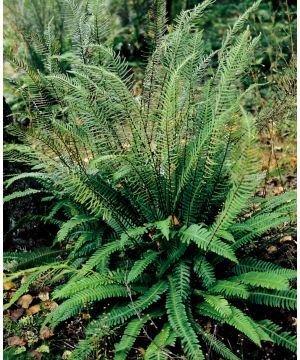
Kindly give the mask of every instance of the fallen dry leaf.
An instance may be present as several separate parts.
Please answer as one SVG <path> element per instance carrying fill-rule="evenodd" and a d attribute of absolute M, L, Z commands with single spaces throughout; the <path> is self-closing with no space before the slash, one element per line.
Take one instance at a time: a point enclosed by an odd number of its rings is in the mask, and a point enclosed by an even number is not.
<path fill-rule="evenodd" d="M 47 291 L 41 291 L 38 295 L 38 296 L 41 301 L 45 301 L 49 300 L 49 292 Z"/>
<path fill-rule="evenodd" d="M 278 241 L 281 243 L 283 243 L 287 241 L 292 241 L 293 240 L 292 236 L 288 235 L 284 236 Z"/>
<path fill-rule="evenodd" d="M 20 304 L 22 308 L 27 309 L 28 309 L 30 304 L 32 303 L 33 299 L 33 298 L 30 294 L 26 294 L 19 298 L 18 303 L 19 306 Z"/>
<path fill-rule="evenodd" d="M 277 187 L 273 190 L 274 195 L 275 194 L 281 194 L 284 190 L 285 189 L 281 186 Z"/>
<path fill-rule="evenodd" d="M 49 300 L 46 301 L 41 304 L 43 308 L 47 309 L 52 311 L 53 310 L 58 307 L 58 305 L 55 301 Z"/>
<path fill-rule="evenodd" d="M 9 281 L 7 281 L 3 283 L 3 289 L 7 291 L 12 289 L 16 289 L 17 286 L 16 283 Z"/>
<path fill-rule="evenodd" d="M 273 245 L 269 247 L 268 246 L 267 251 L 270 255 L 271 254 L 277 251 L 279 249 L 275 246 Z"/>
<path fill-rule="evenodd" d="M 34 350 L 29 353 L 35 358 L 39 360 L 42 359 L 42 353 L 39 352 L 35 350 Z"/>
<path fill-rule="evenodd" d="M 9 337 L 7 340 L 8 346 L 12 346 L 16 345 L 17 346 L 22 346 L 26 345 L 26 341 L 22 338 L 18 336 L 12 336 L 14 337 Z"/>
<path fill-rule="evenodd" d="M 33 315 L 37 313 L 41 310 L 41 308 L 40 304 L 38 304 L 33 306 L 32 306 L 28 309 L 26 310 L 26 314 L 29 315 Z"/>
<path fill-rule="evenodd" d="M 11 320 L 16 321 L 24 314 L 24 309 L 22 308 L 18 308 L 20 309 L 17 309 L 13 311 L 10 312 L 10 316 Z"/>
<path fill-rule="evenodd" d="M 55 335 L 54 334 L 47 326 L 46 326 L 42 328 L 40 332 L 39 337 L 42 340 L 44 340 L 49 338 Z"/>
<path fill-rule="evenodd" d="M 292 156 L 290 160 L 290 164 L 294 169 L 296 167 L 297 163 L 297 157 L 296 156 Z"/>
<path fill-rule="evenodd" d="M 176 226 L 180 225 L 180 223 L 176 216 L 174 215 L 172 218 L 172 222 L 174 226 Z"/>
<path fill-rule="evenodd" d="M 138 350 L 140 354 L 140 355 L 144 355 L 146 352 L 144 348 L 140 347 L 139 346 Z"/>

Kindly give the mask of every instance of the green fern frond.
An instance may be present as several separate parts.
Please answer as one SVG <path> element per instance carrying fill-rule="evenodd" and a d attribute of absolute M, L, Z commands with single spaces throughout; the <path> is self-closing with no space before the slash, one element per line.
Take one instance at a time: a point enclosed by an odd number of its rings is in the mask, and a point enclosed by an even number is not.
<path fill-rule="evenodd" d="M 208 332 L 204 330 L 199 326 L 197 326 L 197 330 L 201 336 L 204 341 L 205 342 L 206 342 L 208 346 L 211 346 L 214 351 L 215 351 L 223 357 L 228 360 L 240 360 L 240 358 L 235 355 L 232 351 L 223 344 L 223 342 L 218 339 Z"/>
<path fill-rule="evenodd" d="M 11 270 L 14 271 L 22 269 L 27 269 L 34 266 L 39 266 L 55 262 L 59 256 L 63 253 L 61 249 L 45 248 L 38 248 L 40 249 L 28 252 L 20 253 L 19 252 L 13 253 L 4 253 L 3 258 L 4 262 L 9 261 L 15 261 L 15 264 Z"/>
<path fill-rule="evenodd" d="M 284 268 L 276 264 L 269 262 L 250 257 L 248 257 L 241 260 L 238 265 L 234 266 L 233 271 L 238 275 L 240 275 L 247 272 L 256 271 L 274 273 L 274 276 L 276 276 L 275 274 L 281 275 L 287 278 L 288 279 L 292 279 L 296 277 L 297 275 L 295 270 L 289 269 Z"/>
<path fill-rule="evenodd" d="M 258 322 L 259 326 L 266 332 L 275 343 L 286 348 L 287 349 L 293 352 L 296 352 L 297 348 L 296 340 L 296 336 L 291 334 L 291 332 L 287 331 L 282 331 L 282 328 L 276 324 L 269 320 L 263 320 Z"/>
<path fill-rule="evenodd" d="M 78 292 L 69 299 L 65 301 L 48 316 L 46 320 L 45 324 L 49 324 L 53 328 L 63 321 L 79 313 L 91 303 L 105 299 L 109 298 L 120 297 L 128 297 L 128 292 L 125 286 L 112 284 L 113 285 L 102 285 L 92 288 L 87 288 L 79 292 Z"/>
<path fill-rule="evenodd" d="M 212 266 L 204 256 L 201 256 L 195 259 L 194 270 L 197 275 L 202 281 L 205 288 L 210 288 L 216 281 L 215 271 L 213 266 Z"/>
<path fill-rule="evenodd" d="M 27 189 L 23 191 L 18 191 L 8 195 L 3 198 L 3 202 L 8 202 L 17 199 L 27 196 L 29 196 L 43 192 L 40 190 L 28 188 L 29 189 Z"/>
<path fill-rule="evenodd" d="M 72 218 L 63 224 L 57 234 L 56 238 L 54 242 L 58 242 L 56 243 L 63 242 L 67 238 L 70 233 L 71 232 L 77 227 L 85 223 L 94 221 L 97 219 L 82 215 L 77 215 Z"/>
<path fill-rule="evenodd" d="M 151 305 L 160 299 L 161 295 L 167 290 L 167 283 L 164 281 L 160 281 L 154 285 L 142 296 L 133 302 L 123 306 L 113 308 L 112 310 L 105 315 L 101 316 L 91 327 L 87 329 L 87 334 L 92 333 L 97 329 L 106 329 L 116 325 L 124 323 L 128 319 L 137 314 L 135 312 L 142 312 L 146 309 Z"/>
<path fill-rule="evenodd" d="M 281 290 L 269 291 L 265 290 L 253 289 L 250 294 L 248 300 L 253 303 L 258 304 L 274 307 L 283 308 L 283 309 L 292 310 L 296 309 L 297 303 L 297 294 L 296 290 Z"/>
<path fill-rule="evenodd" d="M 148 347 L 146 350 L 144 357 L 145 360 L 164 360 L 168 358 L 168 355 L 166 350 L 164 350 L 165 348 L 169 343 L 169 339 L 172 331 L 170 326 L 167 322 L 155 337 L 152 342 Z"/>
<path fill-rule="evenodd" d="M 137 337 L 141 331 L 144 324 L 149 319 L 147 316 L 140 319 L 139 318 L 131 320 L 126 327 L 124 331 L 124 333 L 120 341 L 120 342 L 115 345 L 115 354 L 114 359 L 117 360 L 126 360 L 128 353 L 134 344 L 136 340 Z"/>
<path fill-rule="evenodd" d="M 169 277 L 169 292 L 168 292 L 166 304 L 168 316 L 170 323 L 173 329 L 179 336 L 186 354 L 189 358 L 195 360 L 204 359 L 204 356 L 201 350 L 198 339 L 194 331 L 190 325 L 187 316 L 183 300 L 180 295 L 177 291 L 175 283 L 175 279 Z"/>
<path fill-rule="evenodd" d="M 237 262 L 237 259 L 234 253 L 231 249 L 230 246 L 220 240 L 216 239 L 212 240 L 212 235 L 209 230 L 200 225 L 194 224 L 185 229 L 180 233 L 182 234 L 181 239 L 185 242 L 189 243 L 190 241 L 194 241 L 200 249 L 213 252 L 231 260 L 234 262 Z"/>
<path fill-rule="evenodd" d="M 225 280 L 217 280 L 208 290 L 212 293 L 221 294 L 228 298 L 235 298 L 248 299 L 250 294 L 252 294 L 247 287 L 247 286 L 241 283 L 233 282 Z"/>
<path fill-rule="evenodd" d="M 156 252 L 152 251 L 153 252 L 149 252 L 144 255 L 144 259 L 136 261 L 128 274 L 128 275 L 127 279 L 128 283 L 135 281 L 144 271 L 149 265 L 155 261 L 159 254 L 160 253 Z"/>
<path fill-rule="evenodd" d="M 231 305 L 230 306 L 232 313 L 232 315 L 228 317 L 223 316 L 219 313 L 215 311 L 215 309 L 208 304 L 203 303 L 198 306 L 198 309 L 201 314 L 215 318 L 218 321 L 225 322 L 234 327 L 243 333 L 255 343 L 259 346 L 261 346 L 260 337 L 254 325 L 253 324 L 253 320 L 242 312 L 242 311 L 235 307 Z"/>
<path fill-rule="evenodd" d="M 289 288 L 289 283 L 288 279 L 284 276 L 279 274 L 274 275 L 274 273 L 270 272 L 261 272 L 254 271 L 250 272 L 247 272 L 230 279 L 230 280 L 234 281 L 241 282 L 247 285 L 262 287 L 270 289 L 279 290 L 288 290 Z"/>

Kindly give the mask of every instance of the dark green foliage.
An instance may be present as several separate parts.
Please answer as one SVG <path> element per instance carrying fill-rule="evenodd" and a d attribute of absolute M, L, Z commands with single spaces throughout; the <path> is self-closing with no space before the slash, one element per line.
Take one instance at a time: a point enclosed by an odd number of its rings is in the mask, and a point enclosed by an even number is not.
<path fill-rule="evenodd" d="M 13 161 L 24 160 L 29 164 L 42 187 L 56 202 L 49 214 L 49 219 L 56 219 L 58 213 L 62 213 L 63 219 L 52 249 L 60 248 L 59 255 L 53 250 L 51 264 L 44 260 L 33 268 L 11 274 L 10 278 L 20 277 L 25 271 L 33 273 L 30 282 L 46 272 L 56 288 L 54 295 L 61 303 L 46 319 L 44 323 L 52 328 L 81 312 L 91 309 L 97 315 L 86 328 L 86 337 L 73 352 L 72 359 L 85 359 L 101 339 L 108 339 L 112 333 L 122 336 L 114 344 L 114 359 L 127 359 L 142 333 L 147 344 L 145 359 L 165 359 L 183 353 L 187 359 L 204 359 L 203 346 L 213 337 L 202 325 L 207 318 L 222 327 L 225 323 L 243 334 L 260 347 L 263 341 L 272 341 L 294 351 L 294 336 L 284 332 L 275 337 L 276 325 L 257 321 L 244 312 L 244 302 L 290 309 L 295 307 L 295 294 L 289 281 L 296 276 L 294 271 L 254 259 L 241 258 L 239 249 L 255 240 L 272 228 L 293 221 L 295 196 L 293 192 L 262 202 L 254 212 L 251 207 L 254 192 L 265 176 L 259 172 L 259 165 L 254 146 L 256 137 L 254 122 L 240 104 L 247 91 L 241 92 L 243 76 L 249 67 L 258 38 L 252 38 L 249 29 L 243 29 L 250 12 L 257 9 L 259 2 L 255 3 L 228 31 L 221 47 L 216 53 L 205 53 L 205 39 L 197 24 L 212 1 L 206 0 L 191 10 L 182 13 L 176 18 L 171 32 L 166 31 L 165 2 L 158 0 L 154 2 L 153 51 L 146 66 L 142 94 L 135 97 L 127 66 L 109 46 L 107 24 L 94 21 L 98 13 L 90 6 L 90 12 L 83 12 L 83 6 L 96 3 L 71 1 L 74 59 L 70 72 L 62 71 L 58 63 L 59 56 L 52 44 L 51 25 L 48 30 L 48 49 L 45 55 L 46 76 L 19 63 L 29 75 L 30 86 L 23 89 L 32 126 L 26 130 L 17 126 L 11 128 L 24 144 L 7 146 L 6 156 Z M 238 359 L 218 338 L 212 345 L 212 349 L 226 359 Z M 104 34 L 101 42 L 95 33 Z M 213 58 L 218 63 L 215 68 L 211 63 Z M 8 187 L 18 177 L 7 181 Z M 20 264 L 26 256 L 20 255 Z M 251 211 L 251 217 L 243 216 Z"/>

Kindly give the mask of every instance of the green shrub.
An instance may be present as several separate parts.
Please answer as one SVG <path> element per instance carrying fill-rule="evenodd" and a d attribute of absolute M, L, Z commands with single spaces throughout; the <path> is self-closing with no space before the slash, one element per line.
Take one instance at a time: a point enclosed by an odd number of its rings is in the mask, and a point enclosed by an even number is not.
<path fill-rule="evenodd" d="M 290 284 L 296 272 L 254 258 L 244 257 L 242 250 L 272 228 L 294 222 L 295 193 L 291 191 L 270 199 L 253 198 L 253 194 L 265 175 L 260 173 L 254 145 L 256 138 L 254 122 L 240 104 L 246 92 L 241 91 L 243 77 L 253 58 L 253 51 L 260 38 L 252 38 L 249 29 L 244 30 L 244 25 L 251 11 L 256 11 L 258 1 L 228 30 L 220 50 L 205 54 L 205 39 L 197 24 L 205 9 L 213 2 L 209 0 L 178 16 L 170 32 L 166 31 L 165 2 L 157 0 L 153 3 L 151 36 L 153 43 L 153 51 L 146 66 L 142 94 L 135 96 L 128 66 L 105 43 L 97 42 L 85 12 L 73 2 L 74 31 L 73 42 L 76 55 L 70 71 L 61 71 L 49 27 L 44 59 L 47 75 L 42 75 L 16 59 L 11 60 L 26 71 L 30 80 L 23 90 L 31 125 L 27 130 L 14 126 L 9 130 L 20 137 L 23 145 L 6 145 L 6 158 L 31 165 L 33 172 L 12 177 L 6 182 L 7 186 L 24 177 L 33 177 L 40 183 L 45 194 L 44 201 L 57 201 L 50 214 L 41 220 L 55 222 L 60 226 L 52 248 L 23 254 L 13 253 L 4 255 L 11 274 L 8 281 L 28 273 L 27 279 L 5 307 L 11 306 L 28 288 L 33 281 L 46 274 L 49 282 L 56 285 L 54 296 L 61 304 L 47 318 L 45 323 L 52 328 L 83 311 L 90 311 L 95 316 L 86 329 L 86 339 L 81 341 L 72 354 L 73 359 L 86 359 L 102 340 L 117 336 L 113 353 L 114 359 L 127 359 L 140 334 L 146 347 L 144 359 L 167 358 L 184 353 L 188 359 L 204 359 L 203 344 L 207 344 L 225 359 L 239 359 L 225 344 L 204 327 L 208 319 L 222 327 L 227 324 L 243 334 L 260 347 L 262 341 L 271 341 L 295 352 L 295 337 L 269 320 L 255 321 L 245 310 L 246 302 L 278 308 L 295 309 L 296 295 Z M 7 196 L 9 201 L 34 193 L 34 188 Z M 210 66 L 213 60 L 217 60 L 217 67 Z"/>

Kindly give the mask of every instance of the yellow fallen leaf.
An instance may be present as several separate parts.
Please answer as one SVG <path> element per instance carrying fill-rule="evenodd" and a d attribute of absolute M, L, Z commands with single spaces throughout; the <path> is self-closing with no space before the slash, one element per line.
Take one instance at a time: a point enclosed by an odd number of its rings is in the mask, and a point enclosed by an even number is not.
<path fill-rule="evenodd" d="M 86 313 L 82 313 L 81 315 L 82 319 L 87 320 L 85 319 L 90 319 L 91 318 L 90 314 Z"/>
<path fill-rule="evenodd" d="M 8 281 L 7 281 L 3 283 L 3 289 L 7 291 L 12 289 L 16 289 L 16 285 L 17 286 L 14 282 Z"/>
<path fill-rule="evenodd" d="M 58 305 L 55 301 L 49 300 L 46 301 L 42 303 L 42 307 L 46 309 L 51 310 L 51 311 L 58 307 Z"/>
<path fill-rule="evenodd" d="M 26 310 L 26 314 L 29 315 L 33 315 L 37 313 L 41 310 L 41 308 L 40 304 L 38 304 L 33 306 L 32 306 L 28 309 Z"/>

